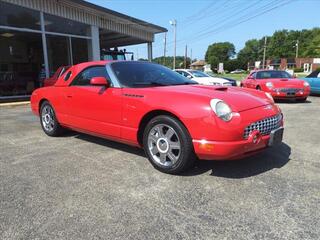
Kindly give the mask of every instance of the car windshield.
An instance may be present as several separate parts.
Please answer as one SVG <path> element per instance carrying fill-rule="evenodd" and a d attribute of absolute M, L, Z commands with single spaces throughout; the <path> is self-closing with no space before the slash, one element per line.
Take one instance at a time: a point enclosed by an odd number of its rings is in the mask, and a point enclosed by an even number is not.
<path fill-rule="evenodd" d="M 292 78 L 292 77 L 288 72 L 284 71 L 258 71 L 256 75 L 256 79 L 262 79 L 279 78 Z"/>
<path fill-rule="evenodd" d="M 195 77 L 210 77 L 210 76 L 203 72 L 195 70 L 191 70 L 193 71 L 188 71 Z"/>
<path fill-rule="evenodd" d="M 119 82 L 122 87 L 137 88 L 146 87 L 163 86 L 178 85 L 197 84 L 196 82 L 188 79 L 175 72 L 170 69 L 160 65 L 152 63 L 142 62 L 115 62 L 110 65 L 117 78 Z"/>

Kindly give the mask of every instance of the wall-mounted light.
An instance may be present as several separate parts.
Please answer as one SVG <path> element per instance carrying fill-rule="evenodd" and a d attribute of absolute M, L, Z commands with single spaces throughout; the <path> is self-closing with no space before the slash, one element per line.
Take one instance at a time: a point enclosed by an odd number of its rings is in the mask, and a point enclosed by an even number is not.
<path fill-rule="evenodd" d="M 9 37 L 7 38 L 12 37 L 15 35 L 12 33 L 7 33 L 9 32 L 1 34 L 1 36 L 5 37 Z"/>

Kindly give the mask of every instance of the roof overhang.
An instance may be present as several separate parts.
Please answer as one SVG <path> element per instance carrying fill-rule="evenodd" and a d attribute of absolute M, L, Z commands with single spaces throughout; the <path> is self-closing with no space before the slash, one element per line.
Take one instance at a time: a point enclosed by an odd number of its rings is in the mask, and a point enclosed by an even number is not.
<path fill-rule="evenodd" d="M 117 12 L 82 0 L 37 0 L 0 0 L 10 3 L 15 4 L 32 9 L 42 11 L 42 12 L 58 16 L 91 25 L 97 26 L 105 32 L 117 33 L 123 36 L 131 37 L 132 42 L 142 43 L 154 41 L 154 35 L 158 33 L 167 32 L 167 29 L 141 20 Z"/>

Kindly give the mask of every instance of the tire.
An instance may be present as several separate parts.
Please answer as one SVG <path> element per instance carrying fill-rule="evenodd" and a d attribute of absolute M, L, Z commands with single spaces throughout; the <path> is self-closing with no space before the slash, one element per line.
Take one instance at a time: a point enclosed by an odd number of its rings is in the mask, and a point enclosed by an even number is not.
<path fill-rule="evenodd" d="M 144 130 L 143 139 L 143 146 L 146 154 L 151 164 L 157 169 L 162 172 L 170 174 L 178 174 L 192 167 L 196 158 L 193 147 L 192 140 L 186 128 L 180 121 L 173 117 L 165 115 L 161 115 L 154 118 L 149 122 Z"/>
<path fill-rule="evenodd" d="M 40 111 L 40 121 L 43 131 L 49 136 L 54 137 L 62 135 L 63 129 L 59 123 L 58 122 L 56 118 L 55 112 L 53 108 L 49 102 L 48 101 L 44 101 L 41 106 Z"/>
<path fill-rule="evenodd" d="M 256 89 L 257 90 L 261 91 L 261 87 L 259 86 L 257 86 Z"/>

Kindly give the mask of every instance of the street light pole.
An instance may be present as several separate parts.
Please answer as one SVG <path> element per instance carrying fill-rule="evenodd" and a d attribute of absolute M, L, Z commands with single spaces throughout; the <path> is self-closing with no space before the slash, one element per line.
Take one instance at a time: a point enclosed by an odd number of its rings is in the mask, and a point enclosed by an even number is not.
<path fill-rule="evenodd" d="M 166 43 L 167 36 L 167 32 L 165 32 L 164 39 L 164 55 L 163 53 L 164 58 L 163 65 L 165 65 L 166 61 L 166 47 L 167 41 Z"/>
<path fill-rule="evenodd" d="M 266 51 L 267 37 L 265 36 L 264 46 L 263 59 L 263 69 L 265 69 L 265 65 Z"/>
<path fill-rule="evenodd" d="M 170 23 L 173 27 L 174 35 L 174 54 L 173 65 L 173 69 L 175 69 L 176 63 L 176 30 L 177 22 L 174 18 L 174 20 L 171 20 Z"/>
<path fill-rule="evenodd" d="M 296 45 L 295 43 L 296 51 L 296 58 L 298 58 L 299 44 L 299 40 L 296 40 Z"/>

